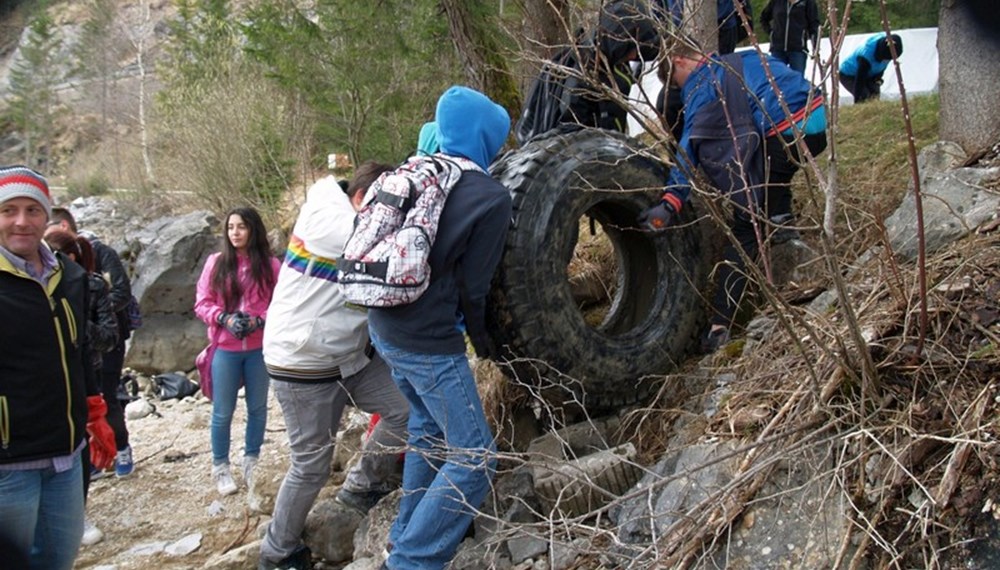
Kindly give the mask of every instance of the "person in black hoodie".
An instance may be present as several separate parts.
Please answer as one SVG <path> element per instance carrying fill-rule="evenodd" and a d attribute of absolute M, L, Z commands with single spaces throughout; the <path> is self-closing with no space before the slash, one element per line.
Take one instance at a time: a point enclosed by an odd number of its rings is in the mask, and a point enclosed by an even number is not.
<path fill-rule="evenodd" d="M 0 323 L 0 344 L 4 355 L 0 362 L 0 546 L 13 552 L 0 552 L 5 564 L 28 561 L 28 568 L 71 569 L 80 545 L 84 521 L 81 453 L 89 433 L 90 459 L 97 467 L 106 467 L 114 460 L 114 435 L 104 418 L 106 407 L 88 363 L 89 349 L 83 333 L 89 296 L 86 271 L 60 254 L 54 254 L 41 242 L 51 211 L 47 182 L 40 174 L 24 166 L 0 167 Z"/>
<path fill-rule="evenodd" d="M 765 32 L 770 35 L 770 52 L 772 56 L 804 74 L 806 66 L 808 48 L 807 41 L 811 41 L 814 48 L 818 48 L 819 27 L 820 25 L 818 9 L 815 0 L 769 0 L 761 12 L 761 23 Z"/>
<path fill-rule="evenodd" d="M 113 348 L 103 354 L 99 381 L 108 409 L 108 420 L 115 433 L 117 452 L 114 468 L 116 476 L 120 478 L 127 477 L 133 472 L 134 466 L 128 431 L 123 410 L 117 395 L 122 373 L 125 354 L 125 343 L 131 334 L 130 323 L 127 308 L 132 298 L 130 280 L 119 255 L 113 248 L 103 243 L 93 233 L 78 230 L 74 217 L 68 209 L 57 207 L 52 209 L 52 222 L 50 231 L 60 229 L 85 238 L 89 241 L 94 251 L 95 272 L 108 277 L 110 284 L 110 299 L 118 324 L 117 341 Z"/>
<path fill-rule="evenodd" d="M 620 104 L 620 98 L 627 97 L 635 78 L 630 63 L 636 60 L 650 62 L 657 57 L 660 43 L 656 20 L 645 0 L 619 0 L 603 5 L 596 30 L 588 37 L 580 30 L 573 46 L 564 49 L 545 65 L 532 86 L 515 129 L 515 136 L 521 145 L 557 127 L 569 130 L 592 127 L 624 132 L 627 127 L 627 109 Z"/>

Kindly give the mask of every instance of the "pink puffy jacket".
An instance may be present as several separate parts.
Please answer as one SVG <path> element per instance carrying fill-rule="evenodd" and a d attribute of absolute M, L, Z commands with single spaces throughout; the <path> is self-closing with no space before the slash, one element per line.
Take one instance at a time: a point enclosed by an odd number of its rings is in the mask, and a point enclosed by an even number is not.
<path fill-rule="evenodd" d="M 216 253 L 208 257 L 198 281 L 194 309 L 197 316 L 208 325 L 208 339 L 219 338 L 219 348 L 230 351 L 244 351 L 260 349 L 262 347 L 263 329 L 255 330 L 242 340 L 236 338 L 227 330 L 217 324 L 217 317 L 226 311 L 221 293 L 212 289 L 211 284 L 212 273 L 220 255 Z M 238 256 L 238 274 L 243 295 L 238 308 L 252 317 L 260 316 L 265 319 L 274 288 L 264 291 L 253 285 L 248 257 Z M 276 258 L 271 258 L 271 266 L 276 279 L 280 266 L 280 261 Z"/>

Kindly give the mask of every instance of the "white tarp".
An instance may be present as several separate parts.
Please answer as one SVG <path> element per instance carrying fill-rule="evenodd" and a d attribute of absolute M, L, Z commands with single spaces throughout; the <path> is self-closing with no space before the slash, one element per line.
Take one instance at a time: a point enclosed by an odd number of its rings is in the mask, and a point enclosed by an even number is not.
<path fill-rule="evenodd" d="M 938 91 L 938 71 L 937 28 L 920 28 L 905 30 L 894 30 L 902 39 L 904 49 L 899 61 L 907 95 L 927 94 Z M 639 85 L 633 86 L 630 96 L 642 113 L 653 113 L 647 101 L 653 102 L 662 85 L 657 76 L 655 69 L 651 69 L 643 75 Z M 899 99 L 900 93 L 894 65 L 890 64 L 884 75 L 880 96 L 884 99 Z M 841 59 L 845 58 L 874 34 L 859 34 L 845 37 L 841 51 Z M 814 61 L 810 60 L 807 65 L 805 76 L 815 83 L 822 77 L 825 91 L 830 92 L 830 73 L 821 74 Z M 820 41 L 820 59 L 824 62 L 828 61 L 831 53 L 831 46 L 828 37 Z M 853 104 L 853 98 L 842 86 L 838 85 L 841 106 Z M 629 134 L 636 135 L 642 131 L 637 121 L 629 116 Z M 769 44 L 761 44 L 760 48 L 764 53 L 769 53 Z M 741 48 L 740 51 L 754 48 Z"/>

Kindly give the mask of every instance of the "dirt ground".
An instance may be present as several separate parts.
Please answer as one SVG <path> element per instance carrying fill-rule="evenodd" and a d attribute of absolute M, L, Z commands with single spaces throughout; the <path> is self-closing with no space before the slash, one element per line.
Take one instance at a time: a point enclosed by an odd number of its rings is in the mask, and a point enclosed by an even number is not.
<path fill-rule="evenodd" d="M 122 479 L 109 476 L 92 483 L 87 504 L 88 518 L 104 532 L 104 539 L 96 545 L 81 547 L 75 568 L 113 568 L 120 570 L 157 568 L 162 569 L 199 568 L 208 560 L 235 546 L 254 540 L 254 533 L 264 516 L 250 513 L 239 467 L 242 458 L 245 411 L 243 399 L 239 400 L 233 424 L 231 458 L 237 483 L 242 485 L 238 493 L 225 497 L 218 495 L 210 476 L 211 462 L 209 431 L 211 403 L 204 399 L 153 401 L 157 409 L 155 414 L 128 422 L 136 467 L 133 475 Z M 283 472 L 287 465 L 287 446 L 280 408 L 272 394 L 269 399 L 268 425 L 260 462 L 270 472 Z M 164 543 L 168 546 L 193 533 L 201 533 L 200 547 L 187 555 L 171 555 L 163 551 Z M 223 509 L 214 515 L 209 512 L 217 500 Z"/>

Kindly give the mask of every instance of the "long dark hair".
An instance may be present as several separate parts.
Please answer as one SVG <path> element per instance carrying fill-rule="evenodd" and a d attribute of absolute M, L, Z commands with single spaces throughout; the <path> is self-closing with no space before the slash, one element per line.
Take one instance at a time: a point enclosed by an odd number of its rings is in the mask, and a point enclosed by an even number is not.
<path fill-rule="evenodd" d="M 214 268 L 211 283 L 213 289 L 221 293 L 226 311 L 231 312 L 237 308 L 243 294 L 238 277 L 238 259 L 237 252 L 228 236 L 228 223 L 233 215 L 239 215 L 250 230 L 247 246 L 247 254 L 249 258 L 252 281 L 261 292 L 269 292 L 273 290 L 276 280 L 271 263 L 271 254 L 263 221 L 255 209 L 247 207 L 233 208 L 226 214 L 223 229 L 222 250 Z"/>

